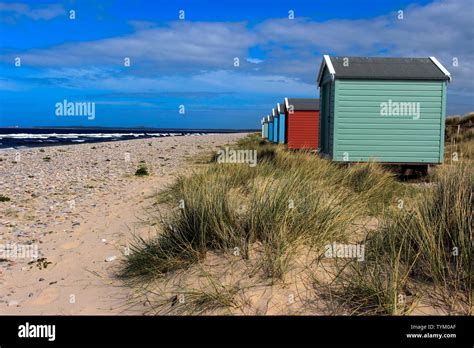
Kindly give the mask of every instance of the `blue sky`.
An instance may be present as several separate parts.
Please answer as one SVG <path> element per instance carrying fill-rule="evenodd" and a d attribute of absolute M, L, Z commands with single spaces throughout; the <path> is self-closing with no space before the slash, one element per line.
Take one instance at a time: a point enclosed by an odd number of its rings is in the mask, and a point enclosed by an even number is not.
<path fill-rule="evenodd" d="M 111 1 L 44 1 L 39 0 L 27 2 L 0 1 L 0 126 L 89 126 L 182 128 L 258 128 L 261 117 L 285 97 L 319 97 L 315 80 L 323 54 L 350 56 L 400 56 L 419 57 L 436 56 L 452 74 L 453 78 L 448 88 L 448 114 L 463 114 L 474 109 L 473 79 L 474 75 L 474 6 L 472 0 L 418 1 L 343 1 L 310 0 L 284 1 L 209 1 L 201 0 Z M 86 117 L 59 117 L 55 115 L 55 104 L 64 100 L 72 102 L 95 102 L 97 115 L 92 121 Z M 179 20 L 179 10 L 184 10 L 185 20 Z M 21 67 L 14 66 L 16 57 L 21 58 Z M 123 66 L 125 57 L 130 58 L 130 67 Z M 75 19 L 68 18 L 71 10 L 75 11 Z M 287 18 L 290 10 L 294 11 L 294 19 Z M 180 105 L 184 105 L 185 113 L 179 114 Z M 399 10 L 403 11 L 403 19 L 398 18 Z M 235 58 L 239 58 L 239 66 L 234 66 Z"/>

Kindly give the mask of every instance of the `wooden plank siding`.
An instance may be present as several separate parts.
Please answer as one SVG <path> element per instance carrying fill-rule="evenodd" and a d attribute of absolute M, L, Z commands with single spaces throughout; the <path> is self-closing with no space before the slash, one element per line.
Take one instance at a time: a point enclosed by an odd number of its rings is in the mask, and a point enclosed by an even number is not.
<path fill-rule="evenodd" d="M 287 145 L 289 149 L 312 149 L 316 150 L 318 146 L 319 111 L 295 111 L 292 113 L 288 113 L 286 118 L 287 122 Z"/>
<path fill-rule="evenodd" d="M 285 133 L 286 124 L 285 115 L 284 113 L 280 113 L 279 118 L 279 129 L 278 142 L 281 144 L 285 144 L 286 140 Z"/>
<path fill-rule="evenodd" d="M 336 80 L 334 82 L 334 103 L 331 107 L 334 113 L 334 124 L 329 127 L 334 129 L 334 134 L 331 142 L 335 145 L 327 151 L 335 161 L 363 162 L 371 160 L 383 162 L 404 163 L 441 163 L 443 159 L 443 142 L 445 111 L 446 81 L 409 81 L 367 80 Z M 381 103 L 386 103 L 390 100 L 394 102 L 420 102 L 420 112 L 419 119 L 409 116 L 381 115 Z"/>
<path fill-rule="evenodd" d="M 264 133 L 263 137 L 267 139 L 268 139 L 268 124 L 266 121 L 264 124 Z"/>
<path fill-rule="evenodd" d="M 275 117 L 274 115 L 273 128 L 273 138 L 272 138 L 274 143 L 278 143 L 279 141 L 278 137 L 279 135 L 279 117 L 277 114 Z"/>
<path fill-rule="evenodd" d="M 331 81 L 329 92 L 329 98 L 330 102 L 329 107 L 330 107 L 329 120 L 329 148 L 328 150 L 332 157 L 334 145 L 334 135 L 335 131 L 334 127 L 335 115 L 334 113 L 335 109 L 335 91 L 336 81 Z"/>
<path fill-rule="evenodd" d="M 443 90 L 442 91 L 442 113 L 440 121 L 441 131 L 440 142 L 440 146 L 439 163 L 443 163 L 444 159 L 444 146 L 445 128 L 446 108 L 447 87 L 447 83 L 443 81 L 442 86 Z"/>

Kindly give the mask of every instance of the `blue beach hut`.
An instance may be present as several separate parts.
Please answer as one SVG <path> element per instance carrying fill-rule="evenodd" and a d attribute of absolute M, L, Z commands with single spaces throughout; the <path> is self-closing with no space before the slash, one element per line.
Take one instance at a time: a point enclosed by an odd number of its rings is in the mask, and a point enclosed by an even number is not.
<path fill-rule="evenodd" d="M 279 124 L 278 141 L 281 145 L 286 143 L 286 133 L 285 135 L 286 129 L 286 124 L 284 107 L 284 103 L 277 103 L 277 113 L 279 116 Z"/>
<path fill-rule="evenodd" d="M 279 125 L 279 116 L 276 111 L 274 107 L 272 110 L 273 122 L 273 141 L 274 143 L 278 143 Z"/>
<path fill-rule="evenodd" d="M 273 142 L 273 132 L 274 134 L 273 125 L 273 117 L 274 116 L 270 115 L 268 117 L 268 140 L 271 142 Z"/>

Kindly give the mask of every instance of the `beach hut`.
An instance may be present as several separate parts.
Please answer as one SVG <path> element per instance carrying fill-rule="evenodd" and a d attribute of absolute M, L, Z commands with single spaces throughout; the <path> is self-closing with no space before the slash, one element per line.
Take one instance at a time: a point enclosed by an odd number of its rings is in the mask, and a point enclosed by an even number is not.
<path fill-rule="evenodd" d="M 268 139 L 268 122 L 267 117 L 264 117 L 263 122 L 264 122 L 263 127 L 264 125 L 263 130 L 264 133 L 263 138 Z"/>
<path fill-rule="evenodd" d="M 268 131 L 268 140 L 271 142 L 273 142 L 273 117 L 274 116 L 270 115 L 268 117 L 268 126 L 269 124 Z"/>
<path fill-rule="evenodd" d="M 317 80 L 321 95 L 320 140 L 320 151 L 322 155 L 335 161 L 364 162 L 371 160 L 387 163 L 402 164 L 434 164 L 443 162 L 444 151 L 444 132 L 447 83 L 450 79 L 450 73 L 434 58 L 338 57 L 324 55 Z"/>
<path fill-rule="evenodd" d="M 264 138 L 264 118 L 262 118 L 261 121 L 261 137 Z"/>
<path fill-rule="evenodd" d="M 282 103 L 277 103 L 277 107 L 276 109 L 277 113 L 279 116 L 279 123 L 278 142 L 283 145 L 286 141 L 286 130 L 285 125 L 286 127 L 284 108 L 284 104 Z"/>
<path fill-rule="evenodd" d="M 273 139 L 272 139 L 274 143 L 278 143 L 279 127 L 279 116 L 276 111 L 274 107 L 272 110 L 273 122 Z"/>
<path fill-rule="evenodd" d="M 310 149 L 317 150 L 318 146 L 319 105 L 319 99 L 305 99 L 285 98 L 285 109 L 284 107 L 286 126 L 286 141 L 288 149 Z"/>

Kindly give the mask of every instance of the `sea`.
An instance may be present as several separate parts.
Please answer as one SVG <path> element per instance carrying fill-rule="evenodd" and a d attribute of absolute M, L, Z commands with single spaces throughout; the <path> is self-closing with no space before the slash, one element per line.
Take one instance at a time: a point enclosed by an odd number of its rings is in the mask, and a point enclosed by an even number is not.
<path fill-rule="evenodd" d="M 88 143 L 110 142 L 144 138 L 170 137 L 189 136 L 199 136 L 207 134 L 251 132 L 256 130 L 215 129 L 164 129 L 142 128 L 91 128 L 87 127 L 75 128 L 68 128 L 58 127 L 42 128 L 0 128 L 0 149 L 3 150 L 50 146 L 71 145 L 75 144 Z"/>

